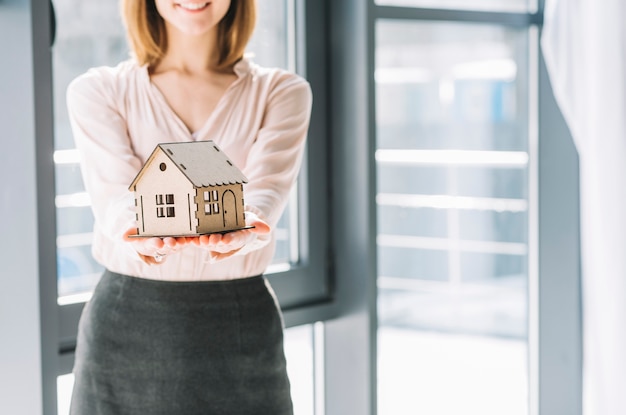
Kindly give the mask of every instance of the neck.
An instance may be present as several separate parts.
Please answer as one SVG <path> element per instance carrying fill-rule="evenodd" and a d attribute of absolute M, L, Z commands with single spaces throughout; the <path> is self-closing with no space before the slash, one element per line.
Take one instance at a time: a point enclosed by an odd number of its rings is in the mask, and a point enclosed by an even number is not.
<path fill-rule="evenodd" d="M 159 63 L 155 66 L 156 71 L 173 69 L 188 73 L 203 73 L 215 71 L 218 63 L 217 34 L 217 29 L 205 33 L 197 36 L 185 34 L 170 26 L 171 27 L 167 27 L 168 39 L 168 43 L 167 51 Z"/>

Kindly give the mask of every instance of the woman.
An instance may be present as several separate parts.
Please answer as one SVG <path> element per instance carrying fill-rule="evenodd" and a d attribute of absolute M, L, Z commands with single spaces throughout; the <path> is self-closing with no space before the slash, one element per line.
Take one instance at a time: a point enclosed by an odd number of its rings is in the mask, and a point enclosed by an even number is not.
<path fill-rule="evenodd" d="M 292 407 L 283 349 L 283 322 L 273 294 L 262 274 L 273 257 L 275 242 L 272 230 L 280 217 L 300 167 L 311 109 L 311 92 L 306 80 L 280 69 L 261 68 L 242 55 L 255 23 L 255 0 L 122 0 L 122 12 L 134 58 L 113 67 L 94 68 L 72 82 L 66 95 L 76 145 L 81 154 L 83 178 L 92 203 L 94 218 L 93 255 L 106 269 L 81 317 L 74 370 L 75 382 L 71 411 L 74 415 L 125 414 L 292 414 Z M 133 194 L 127 189 L 157 143 L 212 139 L 246 175 L 245 198 L 246 224 L 255 228 L 226 234 L 187 238 L 127 238 L 136 231 Z"/>

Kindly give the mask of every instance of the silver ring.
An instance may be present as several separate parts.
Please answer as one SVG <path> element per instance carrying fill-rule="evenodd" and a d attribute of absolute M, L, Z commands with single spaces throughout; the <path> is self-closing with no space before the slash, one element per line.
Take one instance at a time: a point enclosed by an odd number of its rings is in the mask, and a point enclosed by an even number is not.
<path fill-rule="evenodd" d="M 157 262 L 161 262 L 166 255 L 167 254 L 162 254 L 157 252 L 154 256 L 154 260 Z"/>

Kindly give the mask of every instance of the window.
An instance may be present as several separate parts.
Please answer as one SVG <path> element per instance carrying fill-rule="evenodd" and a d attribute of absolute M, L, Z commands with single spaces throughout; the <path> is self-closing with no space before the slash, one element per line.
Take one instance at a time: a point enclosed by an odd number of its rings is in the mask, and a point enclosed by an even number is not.
<path fill-rule="evenodd" d="M 204 191 L 204 200 L 205 204 L 204 207 L 204 211 L 206 215 L 216 214 L 220 213 L 218 194 L 218 190 L 213 190 L 211 191 Z"/>
<path fill-rule="evenodd" d="M 65 91 L 71 80 L 91 67 L 102 65 L 113 65 L 128 58 L 129 51 L 116 2 L 103 3 L 95 0 L 82 1 L 79 8 L 75 0 L 55 0 L 57 23 L 56 41 L 53 49 L 55 118 L 55 169 L 57 186 L 58 268 L 59 301 L 64 303 L 83 298 L 82 293 L 87 295 L 98 279 L 103 268 L 91 258 L 90 245 L 93 220 L 89 198 L 84 189 L 79 168 L 79 155 L 75 149 L 65 107 Z M 291 0 L 272 0 L 258 3 L 258 23 L 248 50 L 254 54 L 254 61 L 262 65 L 283 67 L 291 70 L 304 69 L 304 61 L 297 68 L 295 20 L 295 3 Z M 303 251 L 301 230 L 307 228 L 301 224 L 309 219 L 301 215 L 307 210 L 301 203 L 304 193 L 296 189 L 275 231 L 277 244 L 272 271 L 279 272 L 292 270 L 309 263 L 308 253 Z M 210 209 L 205 208 L 205 213 L 220 214 L 219 204 L 213 203 Z M 157 216 L 166 217 L 174 211 L 165 210 Z M 212 191 L 213 202 L 218 202 L 217 191 Z M 174 204 L 167 201 L 158 200 L 157 205 Z M 301 180 L 309 180 L 304 174 Z M 313 291 L 321 293 L 325 288 Z M 167 168 L 163 163 L 160 170 Z"/>
<path fill-rule="evenodd" d="M 120 20 L 117 2 L 82 1 L 79 8 L 77 2 L 72 0 L 54 0 L 56 14 L 56 38 L 52 54 L 53 62 L 54 122 L 55 150 L 54 154 L 56 187 L 57 229 L 58 294 L 61 304 L 86 298 L 78 294 L 89 292 L 97 281 L 102 271 L 101 267 L 91 256 L 90 247 L 92 236 L 93 216 L 91 212 L 89 198 L 84 188 L 79 167 L 79 156 L 75 148 L 67 114 L 65 99 L 65 91 L 70 81 L 90 67 L 104 65 L 112 65 L 127 58 L 129 52 L 124 36 L 124 31 Z"/>
<path fill-rule="evenodd" d="M 340 316 L 326 327 L 331 336 L 324 353 L 343 356 L 358 350 L 363 356 L 351 370 L 364 373 L 373 381 L 357 383 L 337 357 L 328 365 L 331 399 L 349 394 L 361 414 L 377 410 L 380 415 L 403 413 L 581 413 L 580 299 L 577 249 L 563 243 L 570 229 L 578 229 L 578 219 L 569 206 L 578 204 L 575 151 L 557 108 L 538 51 L 538 32 L 542 16 L 532 12 L 532 7 L 512 13 L 500 11 L 506 0 L 498 1 L 498 6 L 480 12 L 456 9 L 430 9 L 382 5 L 383 1 L 330 2 L 331 85 L 342 85 L 331 93 L 333 178 L 336 189 L 333 216 L 344 220 L 333 224 L 334 259 L 346 280 L 336 279 L 338 295 L 349 300 L 350 317 Z M 419 2 L 426 7 L 446 7 L 449 1 Z M 498 302 L 497 292 L 506 292 L 508 302 Z M 479 1 L 463 1 L 465 8 Z M 559 199 L 563 191 L 569 205 Z"/>
<path fill-rule="evenodd" d="M 523 12 L 529 10 L 534 10 L 536 7 L 536 1 L 530 0 L 376 0 L 376 3 L 383 5 L 396 6 L 435 8 L 475 10 L 495 10 L 502 11 Z"/>
<path fill-rule="evenodd" d="M 91 256 L 91 246 L 93 219 L 90 208 L 90 200 L 84 189 L 79 166 L 80 159 L 74 145 L 65 105 L 65 91 L 70 81 L 91 67 L 103 65 L 113 65 L 128 58 L 129 52 L 119 14 L 117 2 L 105 3 L 94 0 L 81 1 L 78 8 L 76 0 L 55 0 L 56 22 L 56 39 L 53 49 L 54 112 L 56 197 L 58 278 L 58 300 L 61 324 L 60 337 L 62 358 L 61 372 L 69 372 L 75 339 L 75 329 L 84 303 L 101 275 L 102 268 Z M 312 224 L 326 223 L 326 209 L 321 207 L 321 202 L 311 201 L 315 206 L 309 207 L 308 194 L 310 188 L 326 189 L 326 172 L 324 163 L 309 163 L 307 153 L 300 179 L 275 230 L 277 245 L 273 262 L 267 274 L 291 325 L 312 322 L 311 317 L 303 317 L 300 307 L 304 305 L 311 306 L 328 298 L 325 240 L 327 233 L 326 227 Z M 307 67 L 306 54 L 300 52 L 310 40 L 306 35 L 306 13 L 296 11 L 297 6 L 295 0 L 269 0 L 258 3 L 258 22 L 248 50 L 254 54 L 253 60 L 261 65 L 287 68 L 304 74 Z M 325 147 L 325 141 L 315 137 L 324 137 L 325 127 L 322 119 L 318 120 L 321 109 L 317 108 L 313 117 L 309 143 L 312 153 L 321 153 Z M 175 217 L 174 195 L 157 195 L 157 217 L 168 218 Z M 221 214 L 218 191 L 212 191 L 202 195 L 211 202 L 204 207 L 204 213 Z M 309 70 L 313 77 L 322 75 L 323 70 L 311 64 Z M 297 310 L 297 317 L 289 317 L 289 309 Z"/>
<path fill-rule="evenodd" d="M 378 273 L 379 413 L 385 415 L 406 411 L 414 413 L 478 413 L 485 414 L 528 414 L 528 312 L 529 228 L 529 177 L 530 145 L 529 90 L 537 85 L 530 84 L 529 29 L 487 24 L 422 20 L 378 19 L 376 24 L 375 67 L 376 96 L 377 238 Z M 421 390 L 418 398 L 410 391 Z"/>
<path fill-rule="evenodd" d="M 160 218 L 171 217 L 175 217 L 175 206 L 166 206 L 174 204 L 174 194 L 157 194 L 156 197 L 157 213 L 157 217 Z"/>
<path fill-rule="evenodd" d="M 452 373 L 441 370 L 470 349 L 482 354 L 488 345 L 513 345 L 517 357 L 500 367 L 509 381 L 513 372 L 520 382 L 504 404 L 495 388 L 484 402 L 504 407 L 519 398 L 520 391 L 528 387 L 529 405 L 517 407 L 518 412 L 580 414 L 580 355 L 574 354 L 580 303 L 575 287 L 578 262 L 576 243 L 562 239 L 576 233 L 575 207 L 578 202 L 576 151 L 562 144 L 569 138 L 541 69 L 536 80 L 537 36 L 541 16 L 526 12 L 526 1 L 500 1 L 492 10 L 503 10 L 502 4 L 519 4 L 519 11 L 512 13 L 412 8 L 406 0 L 400 9 L 371 1 L 314 2 L 270 0 L 259 2 L 261 18 L 254 47 L 261 59 L 298 70 L 311 80 L 316 98 L 311 133 L 304 174 L 293 197 L 296 202 L 307 195 L 329 194 L 324 173 L 333 167 L 333 182 L 341 185 L 330 207 L 312 200 L 292 204 L 281 221 L 282 236 L 271 278 L 283 305 L 287 326 L 333 318 L 324 328 L 324 356 L 315 356 L 315 364 L 328 371 L 326 403 L 331 412 L 341 408 L 356 408 L 358 413 L 369 413 L 375 401 L 373 393 L 379 380 L 380 414 L 400 412 L 387 409 L 396 390 L 386 388 L 397 373 L 417 375 L 404 397 L 428 398 L 433 383 L 446 383 L 439 403 L 447 406 L 464 399 L 480 377 L 469 375 L 499 368 L 497 354 L 482 360 L 490 366 L 470 367 L 475 360 L 458 363 Z M 16 64 L 2 67 L 8 94 L 0 94 L 4 127 L 25 140 L 17 140 L 9 158 L 24 168 L 24 186 L 7 186 L 8 198 L 29 197 L 28 209 L 2 211 L 32 226 L 12 234 L 17 242 L 4 246 L 9 269 L 19 270 L 25 278 L 6 280 L 24 296 L 7 298 L 6 309 L 21 310 L 3 321 L 13 364 L 1 375 L 11 394 L 8 405 L 17 408 L 30 401 L 33 411 L 51 409 L 50 377 L 70 373 L 78 317 L 85 297 L 74 296 L 90 290 L 102 271 L 90 258 L 90 200 L 84 193 L 65 115 L 64 92 L 68 81 L 91 66 L 116 62 L 128 56 L 114 2 L 57 0 L 57 42 L 54 48 L 55 186 L 49 183 L 53 110 L 47 107 L 50 83 L 47 8 L 8 8 L 0 1 L 0 32 Z M 416 88 L 426 73 L 404 67 L 413 50 L 399 56 L 402 42 L 392 37 L 414 34 L 416 30 L 433 36 L 432 61 L 423 63 L 426 69 L 446 69 L 452 44 L 467 45 L 464 35 L 481 39 L 494 47 L 478 60 L 510 54 L 504 61 L 515 61 L 515 96 L 529 100 L 527 119 L 519 106 L 514 112 L 518 133 L 527 127 L 527 148 L 456 149 L 447 128 L 454 128 L 460 144 L 467 131 L 454 123 L 439 128 L 431 121 L 442 114 L 460 116 L 449 108 L 469 102 L 493 102 L 511 94 L 478 77 L 466 79 L 466 86 L 441 79 L 430 88 Z M 471 292 L 487 295 L 517 272 L 517 283 L 527 283 L 526 309 L 512 319 L 514 329 L 523 318 L 529 321 L 526 337 L 496 339 L 489 332 L 475 336 L 464 350 L 450 341 L 458 327 L 476 332 L 485 327 L 485 304 Z M 468 111 L 487 136 L 511 145 L 511 137 L 492 121 L 504 112 L 484 112 L 484 104 Z M 427 135 L 412 136 L 400 146 L 389 148 L 390 128 L 401 132 L 413 115 L 417 119 L 414 127 L 439 132 L 428 146 L 423 145 Z M 341 311 L 317 301 L 327 299 L 326 269 L 338 269 L 341 276 L 332 282 Z M 441 363 L 430 378 L 409 370 L 423 351 L 440 359 L 418 362 L 431 367 Z M 376 330 L 375 283 L 379 283 L 380 326 L 379 351 L 368 336 Z M 14 260 L 24 246 L 39 252 L 39 266 Z M 419 273 L 408 273 L 412 258 L 402 253 L 422 251 Z M 412 5 L 450 7 L 452 1 L 416 1 Z M 43 373 L 43 388 L 6 379 L 36 379 Z M 380 355 L 379 377 L 369 376 L 378 350 Z M 527 348 L 528 363 L 520 369 L 519 345 Z M 51 226 L 52 203 L 56 203 L 58 235 Z M 419 334 L 396 343 L 388 334 Z M 332 230 L 332 255 L 321 253 Z M 493 324 L 512 316 L 488 312 Z M 399 96 L 396 115 L 384 104 Z M 22 348 L 24 331 L 13 327 L 28 327 L 29 347 Z M 335 220 L 331 231 L 325 227 L 331 206 Z M 424 402 L 402 402 L 402 413 Z M 412 358 L 394 366 L 394 353 Z M 45 295 L 53 291 L 58 274 L 59 299 Z M 520 288 L 511 283 L 509 294 L 519 299 Z M 408 310 L 406 326 L 395 306 Z M 468 65 L 463 70 L 481 74 L 480 66 Z M 488 68 L 511 71 L 510 62 Z M 425 42 L 417 43 L 418 52 L 430 52 Z M 394 255 L 408 266 L 393 268 Z M 453 316 L 438 300 L 460 311 Z M 396 214 L 406 229 L 388 220 Z M 394 81 L 407 87 L 405 92 L 394 90 Z M 532 201 L 538 191 L 547 205 Z M 530 383 L 516 375 L 527 369 Z M 456 7 L 494 2 L 475 0 Z M 531 259 L 538 244 L 541 261 Z M 9 174 L 14 170 L 10 162 L 1 164 Z M 40 364 L 30 365 L 33 355 L 41 356 Z M 539 142 L 532 141 L 534 126 L 538 129 Z M 420 174 L 430 174 L 431 184 L 421 179 Z M 563 291 L 565 278 L 575 281 Z M 20 94 L 32 85 L 35 94 Z M 14 112 L 16 96 L 23 104 Z M 375 255 L 382 250 L 378 271 Z M 411 112 L 421 104 L 425 112 Z M 57 240 L 56 252 L 47 250 Z M 426 217 L 416 219 L 417 208 Z M 59 270 L 53 267 L 57 251 Z M 416 181 L 396 179 L 408 175 Z M 454 388 L 461 380 L 466 389 Z M 454 303 L 454 297 L 471 302 Z M 476 409 L 468 404 L 463 413 Z M 31 185 L 37 179 L 36 196 Z M 451 33 L 437 32 L 446 26 Z M 308 300 L 312 307 L 299 307 Z M 534 203 L 540 205 L 534 218 Z"/>

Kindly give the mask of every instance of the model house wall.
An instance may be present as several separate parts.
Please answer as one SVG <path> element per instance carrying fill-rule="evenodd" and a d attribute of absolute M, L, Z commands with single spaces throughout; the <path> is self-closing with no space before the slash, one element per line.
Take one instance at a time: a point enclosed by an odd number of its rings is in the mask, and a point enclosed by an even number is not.
<path fill-rule="evenodd" d="M 195 203 L 198 207 L 197 211 L 198 227 L 198 234 L 211 233 L 213 230 L 222 228 L 226 229 L 235 228 L 240 228 L 245 226 L 243 190 L 243 184 L 237 184 L 235 185 L 209 186 L 197 189 L 197 194 L 195 199 Z"/>

